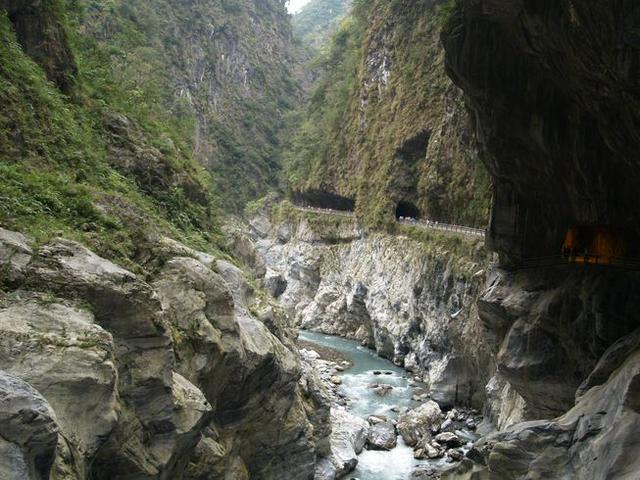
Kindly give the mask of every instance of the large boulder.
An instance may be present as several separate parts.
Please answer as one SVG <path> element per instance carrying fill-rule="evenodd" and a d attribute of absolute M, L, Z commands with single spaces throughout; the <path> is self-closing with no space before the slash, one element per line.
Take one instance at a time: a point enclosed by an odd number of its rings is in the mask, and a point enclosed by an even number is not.
<path fill-rule="evenodd" d="M 224 260 L 218 260 L 215 265 L 217 270 L 228 286 L 237 304 L 245 306 L 249 305 L 252 301 L 254 296 L 254 289 L 248 282 L 244 272 L 238 267 Z"/>
<path fill-rule="evenodd" d="M 149 285 L 141 280 L 134 274 L 97 255 L 77 242 L 63 239 L 58 239 L 38 249 L 25 271 L 25 285 L 34 289 L 44 289 L 58 293 L 63 297 L 75 297 L 91 305 L 98 323 L 118 338 L 127 339 L 161 336 L 167 341 L 160 311 L 160 303 Z"/>
<path fill-rule="evenodd" d="M 214 409 L 211 427 L 218 435 L 199 444 L 189 463 L 189 470 L 200 473 L 208 468 L 223 472 L 232 456 L 237 455 L 251 477 L 262 478 L 305 477 L 313 472 L 315 457 L 315 443 L 320 440 L 315 433 L 321 431 L 322 416 L 310 416 L 311 406 L 318 406 L 299 383 L 302 373 L 298 358 L 260 321 L 253 316 L 246 306 L 247 297 L 241 292 L 246 283 L 241 271 L 231 264 L 218 262 L 219 274 L 192 258 L 177 257 L 166 262 L 154 283 L 171 326 L 178 371 L 201 388 Z M 208 457 L 205 452 L 212 450 L 228 452 Z M 319 425 L 316 429 L 310 422 L 310 418 Z"/>
<path fill-rule="evenodd" d="M 285 291 L 287 287 L 287 280 L 280 274 L 272 271 L 268 271 L 264 278 L 263 283 L 265 288 L 268 292 L 273 298 L 278 299 Z"/>
<path fill-rule="evenodd" d="M 357 467 L 357 456 L 363 449 L 367 439 L 369 428 L 368 422 L 347 412 L 346 410 L 336 407 L 331 407 L 331 418 L 332 430 L 330 439 L 331 449 L 330 464 L 326 461 L 319 463 L 316 469 L 317 478 L 339 478 Z"/>
<path fill-rule="evenodd" d="M 411 446 L 415 446 L 423 439 L 427 439 L 431 437 L 432 428 L 441 424 L 443 417 L 441 410 L 437 403 L 430 400 L 416 408 L 403 413 L 399 416 L 397 427 L 398 432 L 402 437 L 407 445 Z"/>
<path fill-rule="evenodd" d="M 189 446 L 181 441 L 173 376 L 174 356 L 163 310 L 154 290 L 145 282 L 132 273 L 95 254 L 75 241 L 57 239 L 36 250 L 25 267 L 19 285 L 23 288 L 37 291 L 44 290 L 58 296 L 87 305 L 93 314 L 94 322 L 113 336 L 113 357 L 117 366 L 117 390 L 121 401 L 118 422 L 104 443 L 97 451 L 91 464 L 91 475 L 97 479 L 131 475 L 143 478 L 154 475 L 170 479 L 175 473 L 176 464 L 172 459 L 181 457 Z M 85 421 L 71 422 L 77 431 L 69 444 L 71 449 L 66 458 L 74 458 L 75 466 L 83 477 L 83 463 L 96 446 L 91 440 L 91 431 L 84 439 Z M 96 420 L 98 443 L 105 440 L 100 435 L 104 426 Z M 87 450 L 79 456 L 74 450 L 82 443 Z M 108 407 L 104 414 L 110 419 Z M 91 347 L 94 342 L 90 341 L 86 346 Z"/>
<path fill-rule="evenodd" d="M 209 480 L 212 478 L 222 478 L 232 480 L 249 480 L 249 473 L 245 464 L 241 457 L 231 451 L 218 441 L 222 441 L 215 427 L 208 427 L 204 431 L 201 439 L 195 448 L 189 460 L 189 463 L 185 471 L 184 478 L 188 480 Z"/>
<path fill-rule="evenodd" d="M 454 448 L 462 446 L 465 442 L 462 440 L 455 434 L 451 432 L 444 432 L 437 434 L 433 439 L 440 444 L 445 446 L 448 448 Z"/>
<path fill-rule="evenodd" d="M 608 350 L 594 370 L 594 374 L 591 378 L 591 388 L 582 392 L 575 406 L 563 415 L 553 420 L 541 420 L 519 423 L 482 439 L 476 445 L 476 451 L 483 453 L 476 470 L 483 464 L 485 473 L 490 472 L 490 478 L 508 478 L 512 479 L 545 478 L 594 480 L 607 478 L 627 480 L 635 479 L 640 469 L 640 458 L 637 454 L 640 429 L 640 345 L 637 334 L 623 339 Z M 630 353 L 622 358 L 617 355 L 623 349 Z M 629 352 L 629 344 L 633 338 L 636 347 Z M 600 374 L 605 371 L 612 372 L 606 379 Z"/>
<path fill-rule="evenodd" d="M 166 466 L 164 470 L 170 472 L 183 472 L 190 457 L 184 453 L 191 453 L 200 440 L 202 432 L 210 420 L 213 410 L 203 393 L 194 385 L 178 373 L 173 372 L 172 396 L 174 401 L 174 414 L 172 420 L 172 430 L 169 442 L 155 442 L 152 451 L 155 457 L 160 459 L 161 463 Z"/>
<path fill-rule="evenodd" d="M 172 382 L 173 354 L 161 304 L 151 286 L 130 272 L 97 255 L 78 243 L 69 240 L 57 239 L 37 250 L 25 272 L 25 286 L 34 289 L 45 289 L 66 298 L 76 298 L 88 304 L 93 312 L 97 323 L 114 336 L 119 374 L 119 388 L 121 396 L 136 409 L 136 413 L 146 425 L 161 424 L 172 408 L 170 391 Z"/>
<path fill-rule="evenodd" d="M 245 233 L 235 228 L 226 228 L 229 239 L 226 245 L 228 250 L 232 252 L 235 257 L 240 259 L 251 271 L 255 278 L 260 278 L 264 277 L 267 271 L 263 257 L 256 249 L 255 245 L 251 238 Z"/>
<path fill-rule="evenodd" d="M 216 261 L 215 257 L 207 253 L 195 250 L 171 238 L 162 236 L 161 237 L 150 240 L 148 245 L 138 253 L 137 260 L 151 270 L 155 270 L 161 267 L 168 261 L 176 257 L 188 257 L 193 258 L 208 267 L 213 267 Z"/>
<path fill-rule="evenodd" d="M 56 446 L 58 439 L 58 428 L 53 410 L 44 398 L 31 386 L 19 378 L 4 371 L 0 371 L 0 478 L 10 480 L 48 480 L 55 457 Z"/>
<path fill-rule="evenodd" d="M 207 398 L 215 407 L 217 398 L 233 371 L 232 364 L 242 359 L 242 348 L 239 336 L 238 326 L 235 320 L 235 304 L 228 287 L 222 277 L 197 260 L 189 257 L 177 257 L 168 261 L 158 275 L 153 285 L 165 310 L 167 319 L 171 322 L 178 370 L 181 374 L 192 382 L 200 386 Z"/>
<path fill-rule="evenodd" d="M 397 435 L 395 426 L 390 421 L 376 423 L 368 428 L 369 430 L 367 438 L 367 444 L 369 449 L 380 450 L 390 450 L 396 447 L 397 441 Z"/>
<path fill-rule="evenodd" d="M 114 427 L 118 418 L 117 373 L 114 363 L 114 348 L 112 335 L 96 324 L 92 313 L 71 303 L 47 295 L 18 292 L 4 296 L 0 312 L 0 364 L 4 370 L 20 377 L 39 390 L 56 412 L 57 421 L 75 459 L 74 470 L 81 476 L 85 476 L 96 452 Z"/>

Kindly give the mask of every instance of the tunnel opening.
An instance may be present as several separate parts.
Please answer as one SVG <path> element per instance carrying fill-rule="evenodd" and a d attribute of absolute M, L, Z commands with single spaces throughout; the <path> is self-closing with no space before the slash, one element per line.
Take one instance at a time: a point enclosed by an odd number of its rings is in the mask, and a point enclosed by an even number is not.
<path fill-rule="evenodd" d="M 352 198 L 343 196 L 330 192 L 319 190 L 308 190 L 310 191 L 298 192 L 293 193 L 293 200 L 295 204 L 301 207 L 307 207 L 334 210 L 348 212 L 353 212 L 355 209 L 355 200 Z"/>
<path fill-rule="evenodd" d="M 626 263 L 632 259 L 627 239 L 629 235 L 622 229 L 610 226 L 596 225 L 576 225 L 567 230 L 562 247 L 562 255 L 569 263 L 584 264 L 621 265 Z"/>
<path fill-rule="evenodd" d="M 407 201 L 400 201 L 396 207 L 395 215 L 397 220 L 405 219 L 409 219 L 416 220 L 420 219 L 420 211 L 418 207 L 412 203 Z"/>

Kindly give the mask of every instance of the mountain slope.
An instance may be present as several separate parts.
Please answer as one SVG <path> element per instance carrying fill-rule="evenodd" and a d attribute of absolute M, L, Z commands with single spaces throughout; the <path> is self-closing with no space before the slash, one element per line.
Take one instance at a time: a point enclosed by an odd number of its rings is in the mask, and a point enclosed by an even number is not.
<path fill-rule="evenodd" d="M 294 15 L 292 20 L 295 34 L 306 44 L 316 49 L 321 48 L 335 29 L 340 20 L 348 13 L 351 4 L 351 0 L 313 0 L 303 6 L 304 7 Z"/>
<path fill-rule="evenodd" d="M 43 240 L 61 234 L 82 240 L 104 255 L 125 263 L 134 259 L 141 240 L 151 232 L 167 232 L 186 241 L 188 237 L 203 248 L 211 248 L 217 229 L 210 192 L 211 180 L 194 161 L 189 148 L 180 142 L 180 136 L 161 122 L 143 127 L 134 112 L 123 112 L 91 95 L 92 85 L 87 82 L 84 63 L 76 64 L 74 50 L 68 43 L 67 11 L 59 2 L 47 1 L 40 10 L 36 4 L 0 5 L 0 43 L 0 97 L 3 107 L 0 113 L 0 192 L 0 224 L 29 233 Z M 31 46 L 44 43 L 54 52 L 65 52 L 58 61 L 40 53 L 30 58 Z M 24 25 L 28 36 L 19 35 Z M 61 88 L 68 89 L 69 95 L 62 93 Z"/>
<path fill-rule="evenodd" d="M 162 118 L 176 126 L 193 149 L 196 159 L 214 174 L 216 193 L 223 207 L 240 207 L 249 199 L 257 197 L 275 184 L 280 166 L 281 137 L 286 126 L 284 119 L 287 112 L 297 105 L 301 91 L 292 73 L 299 54 L 293 46 L 290 22 L 283 3 L 279 0 L 244 0 L 231 2 L 227 0 L 170 2 L 166 0 L 100 2 L 92 0 L 80 0 L 83 8 L 77 19 L 80 33 L 77 43 L 92 70 L 99 71 L 107 67 L 111 82 L 97 86 L 97 94 L 154 118 Z"/>
<path fill-rule="evenodd" d="M 487 220 L 489 192 L 487 175 L 477 158 L 472 133 L 460 92 L 445 75 L 443 51 L 438 37 L 449 10 L 448 2 L 394 0 L 355 3 L 351 15 L 342 22 L 327 51 L 319 61 L 323 72 L 300 121 L 301 126 L 287 153 L 287 175 L 293 190 L 298 192 L 317 191 L 333 193 L 356 199 L 358 213 L 370 224 L 389 222 L 401 201 L 421 216 L 443 221 L 484 226 Z"/>

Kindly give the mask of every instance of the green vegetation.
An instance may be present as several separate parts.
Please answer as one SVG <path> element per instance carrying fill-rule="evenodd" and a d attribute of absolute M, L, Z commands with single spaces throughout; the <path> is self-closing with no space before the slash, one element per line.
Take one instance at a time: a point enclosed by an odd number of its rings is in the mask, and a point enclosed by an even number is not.
<path fill-rule="evenodd" d="M 0 12 L 0 108 L 0 224 L 6 228 L 18 230 L 31 235 L 41 242 L 58 235 L 81 240 L 99 253 L 135 269 L 135 253 L 150 231 L 171 235 L 194 246 L 208 250 L 215 250 L 219 233 L 212 204 L 206 192 L 210 187 L 210 179 L 195 163 L 187 148 L 180 149 L 180 135 L 175 134 L 171 124 L 150 124 L 142 137 L 131 140 L 136 148 L 149 152 L 148 138 L 153 138 L 162 149 L 162 142 L 171 142 L 173 149 L 156 150 L 161 168 L 183 179 L 182 183 L 176 181 L 170 189 L 145 187 L 140 175 L 122 173 L 114 166 L 110 132 L 104 123 L 115 107 L 97 96 L 81 55 L 79 62 L 79 76 L 70 97 L 66 96 L 54 84 L 49 82 L 42 68 L 26 55 L 15 37 L 12 24 L 6 15 Z M 189 200 L 184 185 L 202 193 L 202 197 L 196 201 Z M 149 117 L 129 111 L 130 118 L 144 122 Z M 164 135 L 157 134 L 160 129 L 165 129 Z"/>
<path fill-rule="evenodd" d="M 293 17 L 294 32 L 304 43 L 314 49 L 319 49 L 323 46 L 337 26 L 340 20 L 345 17 L 348 12 L 351 2 L 350 0 L 315 0 L 308 3 L 297 13 Z"/>
<path fill-rule="evenodd" d="M 292 46 L 290 24 L 283 4 L 278 0 L 249 1 L 245 0 L 212 0 L 205 2 L 178 2 L 167 0 L 75 0 L 77 5 L 75 45 L 82 59 L 82 71 L 92 89 L 92 95 L 141 120 L 144 127 L 152 131 L 154 138 L 161 138 L 169 132 L 179 149 L 193 150 L 197 160 L 214 174 L 214 190 L 220 206 L 226 209 L 239 209 L 249 200 L 259 197 L 277 184 L 281 162 L 282 138 L 286 133 L 285 114 L 299 104 L 301 90 L 292 72 L 298 53 Z"/>
<path fill-rule="evenodd" d="M 486 224 L 489 204 L 489 181 L 487 173 L 476 157 L 461 93 L 454 87 L 444 72 L 444 53 L 439 41 L 440 29 L 457 1 L 435 3 L 430 0 L 356 0 L 349 16 L 342 21 L 327 47 L 314 62 L 323 74 L 311 94 L 307 108 L 298 114 L 300 128 L 289 144 L 285 157 L 285 176 L 293 190 L 319 189 L 332 191 L 357 199 L 357 215 L 369 226 L 390 226 L 397 201 L 413 202 L 425 217 L 447 222 L 481 226 Z"/>
<path fill-rule="evenodd" d="M 332 38 L 329 48 L 314 61 L 313 67 L 323 72 L 310 97 L 306 111 L 299 114 L 299 128 L 294 139 L 285 155 L 285 172 L 290 185 L 301 190 L 333 181 L 328 172 L 333 166 L 329 160 L 334 150 L 344 142 L 346 133 L 342 131 L 343 120 L 347 118 L 351 102 L 358 87 L 360 59 L 362 55 L 362 45 L 366 27 L 366 14 L 357 16 L 353 14 L 342 22 Z"/>
<path fill-rule="evenodd" d="M 327 213 L 319 213 L 301 210 L 297 208 L 288 201 L 284 201 L 274 204 L 271 211 L 272 223 L 277 224 L 285 222 L 299 223 L 305 221 L 316 231 L 321 232 L 325 229 L 339 229 L 343 227 L 354 227 L 356 219 L 352 216 Z"/>
<path fill-rule="evenodd" d="M 454 259 L 461 261 L 460 265 L 465 267 L 463 270 L 468 274 L 473 274 L 477 272 L 469 272 L 467 267 L 470 265 L 489 265 L 492 254 L 487 250 L 483 239 L 479 238 L 462 235 L 454 232 L 447 232 L 431 230 L 405 225 L 397 225 L 397 232 L 419 243 L 426 252 L 432 253 L 435 251 L 442 253 Z"/>

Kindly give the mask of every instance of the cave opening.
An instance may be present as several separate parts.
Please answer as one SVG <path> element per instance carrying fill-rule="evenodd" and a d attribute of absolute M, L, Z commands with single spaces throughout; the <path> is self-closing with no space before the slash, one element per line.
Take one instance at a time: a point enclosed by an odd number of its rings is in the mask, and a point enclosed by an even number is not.
<path fill-rule="evenodd" d="M 586 264 L 623 265 L 638 266 L 638 253 L 637 248 L 638 240 L 629 229 L 622 228 L 609 225 L 577 225 L 568 229 L 562 247 L 562 255 L 569 263 Z"/>
<path fill-rule="evenodd" d="M 303 207 L 308 207 L 326 209 L 349 212 L 353 212 L 355 209 L 355 199 L 348 197 L 339 195 L 335 193 L 321 190 L 308 190 L 310 191 L 299 192 L 295 192 L 293 196 L 293 200 L 296 205 Z"/>
<path fill-rule="evenodd" d="M 418 220 L 420 217 L 420 211 L 418 207 L 412 203 L 407 201 L 400 201 L 397 205 L 395 214 L 397 219 L 411 219 Z"/>

